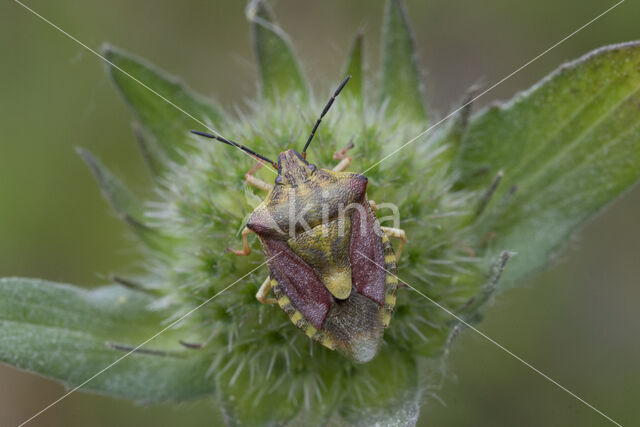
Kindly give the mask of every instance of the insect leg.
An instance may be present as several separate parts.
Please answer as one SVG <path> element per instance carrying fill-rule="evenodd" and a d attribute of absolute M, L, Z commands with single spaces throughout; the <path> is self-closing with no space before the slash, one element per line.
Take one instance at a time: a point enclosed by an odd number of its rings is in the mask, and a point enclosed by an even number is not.
<path fill-rule="evenodd" d="M 245 227 L 242 232 L 242 236 L 243 248 L 242 250 L 235 250 L 231 248 L 228 247 L 226 250 L 235 254 L 236 255 L 241 256 L 245 256 L 250 254 L 251 253 L 251 249 L 248 242 L 248 238 L 247 236 L 252 233 L 253 233 L 253 231 L 247 227 Z"/>
<path fill-rule="evenodd" d="M 347 151 L 354 147 L 353 142 L 350 142 L 346 147 L 342 149 L 335 152 L 332 158 L 336 160 L 341 160 L 333 169 L 334 172 L 339 172 L 343 171 L 350 165 L 352 158 L 346 155 Z"/>
<path fill-rule="evenodd" d="M 403 229 L 388 227 L 380 226 L 381 230 L 390 238 L 396 238 L 400 239 L 400 243 L 396 252 L 396 260 L 399 260 L 404 246 L 407 240 L 406 233 Z"/>
<path fill-rule="evenodd" d="M 376 202 L 372 200 L 368 200 L 368 202 L 370 206 L 374 213 L 375 212 L 377 211 L 377 206 Z"/>
<path fill-rule="evenodd" d="M 277 303 L 277 300 L 273 298 L 266 298 L 267 294 L 271 291 L 271 279 L 268 275 L 267 277 L 260 287 L 256 294 L 256 298 L 260 303 L 265 304 L 272 304 Z"/>
<path fill-rule="evenodd" d="M 245 175 L 245 180 L 251 185 L 257 188 L 268 192 L 272 190 L 273 185 L 266 182 L 254 176 L 254 173 L 262 167 L 264 163 L 262 162 L 257 162 L 256 165 L 251 168 Z"/>

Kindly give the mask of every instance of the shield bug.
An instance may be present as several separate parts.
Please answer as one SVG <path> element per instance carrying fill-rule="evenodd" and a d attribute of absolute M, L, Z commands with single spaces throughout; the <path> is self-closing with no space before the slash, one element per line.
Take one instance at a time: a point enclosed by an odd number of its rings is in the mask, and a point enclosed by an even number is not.
<path fill-rule="evenodd" d="M 396 302 L 398 282 L 395 276 L 397 264 L 406 236 L 403 230 L 380 226 L 374 212 L 376 204 L 367 200 L 366 192 L 368 180 L 364 175 L 345 171 L 352 159 L 345 154 L 352 144 L 334 154 L 334 159 L 341 161 L 332 169 L 322 169 L 307 161 L 306 152 L 322 120 L 349 79 L 349 75 L 335 91 L 317 120 L 301 153 L 290 149 L 279 154 L 277 163 L 242 145 L 218 136 L 198 131 L 191 132 L 237 147 L 261 161 L 244 175 L 248 184 L 269 192 L 261 204 L 255 208 L 242 232 L 243 249 L 230 251 L 240 256 L 250 254 L 249 233 L 257 234 L 267 259 L 270 273 L 255 296 L 261 303 L 277 303 L 295 325 L 312 339 L 333 350 L 337 350 L 357 362 L 367 362 L 376 355 L 381 343 L 384 329 L 389 325 Z M 259 179 L 254 174 L 265 161 L 277 168 L 277 176 L 273 185 Z M 401 238 L 396 256 L 389 237 Z M 267 298 L 271 291 L 276 298 Z"/>

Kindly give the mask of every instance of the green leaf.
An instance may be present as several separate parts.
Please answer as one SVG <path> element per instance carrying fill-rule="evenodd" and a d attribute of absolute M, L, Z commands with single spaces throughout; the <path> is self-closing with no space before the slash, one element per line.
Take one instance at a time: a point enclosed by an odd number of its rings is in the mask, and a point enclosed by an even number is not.
<path fill-rule="evenodd" d="M 267 372 L 254 372 L 251 361 L 247 360 L 235 365 L 230 369 L 224 368 L 217 379 L 223 411 L 228 425 L 233 426 L 276 426 L 283 425 L 295 416 L 300 409 L 301 403 L 300 399 L 292 399 L 289 392 L 290 388 L 286 381 L 274 382 L 274 377 L 270 378 Z"/>
<path fill-rule="evenodd" d="M 161 71 L 151 64 L 117 48 L 107 45 L 103 49 L 103 54 L 110 63 L 108 69 L 113 81 L 141 124 L 145 126 L 155 138 L 160 147 L 174 160 L 179 159 L 179 151 L 187 148 L 189 129 L 196 127 L 206 127 L 212 132 L 224 122 L 224 117 L 217 107 L 207 100 L 193 92 L 177 79 Z"/>
<path fill-rule="evenodd" d="M 152 228 L 145 224 L 143 208 L 134 195 L 126 188 L 124 184 L 107 169 L 99 160 L 92 156 L 88 150 L 78 147 L 77 151 L 83 158 L 94 175 L 105 197 L 113 207 L 120 217 L 127 222 L 139 238 L 149 247 L 160 250 L 167 250 L 169 246 L 167 238 L 162 236 L 157 229 Z"/>
<path fill-rule="evenodd" d="M 86 149 L 79 147 L 76 150 L 86 163 L 97 180 L 100 187 L 105 197 L 119 214 L 130 217 L 135 221 L 142 223 L 143 209 L 136 198 L 124 185 L 120 180 L 116 177 L 97 159 Z"/>
<path fill-rule="evenodd" d="M 344 91 L 344 95 L 360 100 L 361 104 L 363 101 L 364 76 L 363 69 L 363 33 L 359 31 L 354 40 L 347 58 L 347 60 L 343 69 L 343 76 L 351 75 L 351 81 Z"/>
<path fill-rule="evenodd" d="M 380 95 L 382 102 L 388 101 L 387 110 L 392 114 L 402 114 L 406 120 L 425 121 L 427 114 L 423 98 L 423 85 L 421 79 L 416 51 L 415 42 L 404 3 L 400 0 L 387 0 L 384 15 L 382 47 L 382 83 Z"/>
<path fill-rule="evenodd" d="M 274 23 L 271 11 L 262 0 L 254 0 L 247 7 L 247 17 L 251 23 L 253 45 L 259 69 L 260 91 L 263 98 L 274 101 L 281 95 L 291 92 L 298 92 L 303 100 L 308 98 L 309 89 L 296 56 L 293 51 L 287 35 Z"/>
<path fill-rule="evenodd" d="M 114 348 L 114 344 L 122 346 L 136 347 L 166 327 L 166 319 L 173 313 L 151 309 L 154 299 L 143 293 L 114 285 L 91 290 L 85 290 L 68 285 L 33 279 L 6 278 L 0 280 L 0 361 L 22 369 L 56 379 L 71 387 L 78 386 L 126 354 L 124 350 Z M 81 390 L 147 402 L 190 400 L 213 392 L 213 384 L 205 376 L 211 361 L 195 350 L 186 349 L 178 343 L 180 339 L 188 339 L 182 329 L 170 329 L 145 345 L 142 349 L 150 352 L 135 352 L 89 381 Z"/>
<path fill-rule="evenodd" d="M 503 105 L 493 106 L 475 116 L 463 140 L 458 166 L 468 176 L 464 183 L 471 188 L 487 187 L 499 170 L 504 170 L 504 178 L 477 226 L 489 239 L 489 244 L 496 250 L 506 249 L 517 253 L 507 267 L 502 282 L 511 285 L 543 267 L 573 231 L 636 182 L 640 174 L 640 44 L 635 42 L 602 48 L 563 66 L 529 90 Z M 477 171 L 489 171 L 478 176 Z"/>
<path fill-rule="evenodd" d="M 419 404 L 421 395 L 418 385 L 418 374 L 416 362 L 411 354 L 399 350 L 391 344 L 384 348 L 382 352 L 367 364 L 359 365 L 346 385 L 347 389 L 346 398 L 341 404 L 340 413 L 350 423 L 357 426 L 385 425 L 402 426 L 414 426 L 419 415 Z"/>
<path fill-rule="evenodd" d="M 166 155 L 158 145 L 157 141 L 153 137 L 144 127 L 136 122 L 134 122 L 133 129 L 141 154 L 153 178 L 156 179 L 161 176 L 164 170 L 164 166 L 167 162 L 167 158 Z"/>
<path fill-rule="evenodd" d="M 466 133 L 468 127 L 474 100 L 478 92 L 476 88 L 470 88 L 467 92 L 463 100 L 455 110 L 457 110 L 446 125 L 446 129 L 442 133 L 440 144 L 447 145 L 446 153 L 438 157 L 443 161 L 447 162 L 452 167 L 460 152 L 460 148 L 463 138 Z"/>

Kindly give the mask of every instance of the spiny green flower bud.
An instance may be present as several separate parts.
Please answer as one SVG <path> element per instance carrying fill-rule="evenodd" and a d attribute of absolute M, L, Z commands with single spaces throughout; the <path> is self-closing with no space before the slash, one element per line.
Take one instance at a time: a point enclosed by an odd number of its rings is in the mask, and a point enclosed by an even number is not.
<path fill-rule="evenodd" d="M 95 291 L 24 279 L 0 280 L 0 315 L 26 323 L 30 314 L 14 309 L 17 283 L 22 289 L 21 302 L 37 304 L 44 288 L 48 304 L 74 316 L 51 320 L 64 326 L 54 339 L 29 325 L 38 340 L 8 352 L 0 345 L 0 360 L 102 393 L 144 401 L 182 400 L 214 394 L 230 425 L 309 425 L 325 423 L 367 425 L 413 425 L 418 420 L 420 403 L 440 374 L 439 362 L 463 326 L 475 323 L 499 288 L 513 285 L 543 267 L 576 227 L 638 179 L 640 138 L 635 131 L 638 109 L 627 97 L 640 81 L 640 50 L 637 43 L 605 48 L 566 66 L 508 104 L 491 107 L 470 118 L 472 95 L 453 113 L 438 122 L 426 107 L 411 29 L 401 0 L 386 1 L 379 87 L 364 83 L 362 34 L 357 35 L 342 69 L 352 77 L 318 128 L 305 157 L 319 168 L 331 169 L 336 163 L 334 153 L 350 146 L 350 170 L 368 177 L 367 198 L 377 203 L 380 224 L 401 226 L 409 238 L 397 265 L 400 282 L 394 314 L 375 358 L 363 364 L 310 339 L 292 324 L 277 304 L 261 304 L 254 296 L 269 272 L 257 238 L 249 237 L 251 254 L 240 258 L 226 249 L 242 247 L 242 230 L 267 193 L 248 184 L 244 174 L 253 169 L 254 177 L 271 184 L 276 176 L 270 165 L 256 169 L 255 155 L 188 133 L 194 128 L 243 144 L 269 161 L 288 148 L 300 151 L 331 93 L 312 92 L 286 36 L 262 1 L 252 1 L 247 8 L 259 72 L 259 97 L 242 112 L 226 111 L 137 57 L 107 45 L 103 51 L 111 78 L 135 114 L 138 143 L 157 185 L 154 199 L 141 203 L 106 167 L 85 150 L 79 150 L 114 208 L 138 236 L 146 254 L 146 273 L 138 277 L 114 277 L 117 284 Z M 618 90 L 598 95 L 609 109 L 594 105 L 592 82 L 608 78 L 615 74 Z M 85 384 L 86 378 L 131 351 L 109 371 Z M 50 351 L 55 346 L 72 349 L 73 370 L 61 354 Z M 4 328 L 0 330 L 0 344 L 18 332 Z M 598 111 L 581 122 L 584 104 Z M 343 78 L 342 74 L 324 78 L 333 88 Z M 33 357 L 50 354 L 44 366 L 34 363 Z M 605 139 L 608 149 L 604 154 L 599 145 Z"/>

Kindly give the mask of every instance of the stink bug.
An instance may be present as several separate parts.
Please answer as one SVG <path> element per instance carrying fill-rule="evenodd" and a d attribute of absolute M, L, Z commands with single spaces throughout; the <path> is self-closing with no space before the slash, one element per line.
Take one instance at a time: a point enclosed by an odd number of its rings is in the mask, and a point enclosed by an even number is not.
<path fill-rule="evenodd" d="M 381 343 L 384 328 L 388 326 L 395 306 L 398 282 L 395 276 L 397 264 L 406 236 L 403 230 L 380 226 L 374 213 L 375 205 L 366 198 L 367 178 L 363 175 L 344 171 L 352 159 L 345 154 L 352 144 L 334 154 L 334 159 L 341 160 L 332 170 L 318 168 L 306 160 L 306 152 L 322 119 L 350 78 L 349 75 L 335 91 L 316 122 L 301 153 L 291 149 L 281 152 L 276 163 L 248 148 L 219 136 L 197 131 L 191 132 L 232 145 L 277 168 L 277 176 L 273 185 L 263 181 L 253 175 L 263 163 L 256 164 L 244 177 L 249 184 L 269 192 L 266 197 L 250 216 L 242 232 L 243 250 L 229 250 L 239 256 L 251 254 L 247 236 L 252 233 L 257 234 L 268 262 L 270 273 L 255 296 L 261 303 L 277 303 L 296 326 L 312 339 L 333 350 L 337 350 L 357 362 L 367 362 L 376 355 Z M 401 238 L 396 256 L 388 237 Z M 266 298 L 271 290 L 276 298 Z"/>

